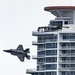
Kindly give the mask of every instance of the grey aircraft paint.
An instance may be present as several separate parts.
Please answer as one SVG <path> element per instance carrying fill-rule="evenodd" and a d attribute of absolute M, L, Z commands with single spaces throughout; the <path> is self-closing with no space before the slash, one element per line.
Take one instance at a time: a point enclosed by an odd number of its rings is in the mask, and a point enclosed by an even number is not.
<path fill-rule="evenodd" d="M 27 54 L 30 53 L 29 48 L 28 48 L 24 50 L 22 45 L 19 45 L 17 48 L 17 49 L 4 50 L 3 51 L 8 53 L 12 53 L 11 54 L 16 56 L 21 60 L 19 61 L 24 62 L 24 57 L 25 57 L 29 60 L 30 59 L 30 55 Z"/>

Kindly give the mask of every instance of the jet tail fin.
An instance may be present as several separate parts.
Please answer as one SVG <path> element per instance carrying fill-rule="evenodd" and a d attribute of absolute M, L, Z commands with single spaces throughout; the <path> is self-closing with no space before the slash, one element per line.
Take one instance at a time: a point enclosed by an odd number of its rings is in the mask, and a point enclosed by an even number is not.
<path fill-rule="evenodd" d="M 27 55 L 26 57 L 29 61 L 30 59 L 30 55 Z"/>
<path fill-rule="evenodd" d="M 23 46 L 21 45 L 19 45 L 16 50 L 23 50 Z"/>
<path fill-rule="evenodd" d="M 28 48 L 24 50 L 25 51 L 23 52 L 30 53 L 29 48 Z"/>

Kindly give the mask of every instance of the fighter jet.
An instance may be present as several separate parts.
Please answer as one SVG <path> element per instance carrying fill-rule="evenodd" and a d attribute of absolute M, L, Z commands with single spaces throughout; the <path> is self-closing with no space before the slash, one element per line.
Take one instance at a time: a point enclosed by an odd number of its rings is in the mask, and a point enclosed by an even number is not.
<path fill-rule="evenodd" d="M 11 54 L 16 56 L 21 60 L 19 61 L 24 62 L 24 57 L 26 57 L 29 61 L 30 57 L 28 54 L 29 52 L 30 54 L 29 48 L 28 48 L 25 50 L 24 50 L 22 45 L 19 45 L 17 48 L 17 49 L 3 50 L 4 52 L 11 53 Z"/>

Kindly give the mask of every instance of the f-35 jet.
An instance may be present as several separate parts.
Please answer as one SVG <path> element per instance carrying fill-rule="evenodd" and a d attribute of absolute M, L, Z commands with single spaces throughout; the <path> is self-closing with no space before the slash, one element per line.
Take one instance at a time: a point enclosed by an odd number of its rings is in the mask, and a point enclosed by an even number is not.
<path fill-rule="evenodd" d="M 29 48 L 28 48 L 24 50 L 22 45 L 19 45 L 17 48 L 17 49 L 4 50 L 3 51 L 8 53 L 12 53 L 11 54 L 16 56 L 21 60 L 19 61 L 24 62 L 24 57 L 26 57 L 29 61 L 30 57 L 28 54 L 29 52 L 30 54 Z"/>

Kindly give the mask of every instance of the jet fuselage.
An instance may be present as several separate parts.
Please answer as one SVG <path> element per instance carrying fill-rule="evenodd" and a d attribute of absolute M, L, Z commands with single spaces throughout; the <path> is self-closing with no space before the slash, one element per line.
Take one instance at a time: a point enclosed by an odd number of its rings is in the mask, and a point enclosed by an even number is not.
<path fill-rule="evenodd" d="M 13 55 L 23 54 L 21 55 L 26 56 L 28 54 L 23 51 L 18 50 L 14 49 L 9 49 L 11 50 L 4 50 L 4 51 L 12 54 Z"/>
<path fill-rule="evenodd" d="M 13 55 L 17 56 L 20 60 L 21 61 L 23 62 L 24 61 L 24 57 L 27 57 L 25 58 L 30 59 L 30 56 L 27 54 L 30 53 L 30 52 L 28 47 L 26 50 L 24 50 L 22 45 L 20 45 L 16 48 L 18 49 L 16 49 L 4 50 L 4 52 L 11 53 Z"/>

